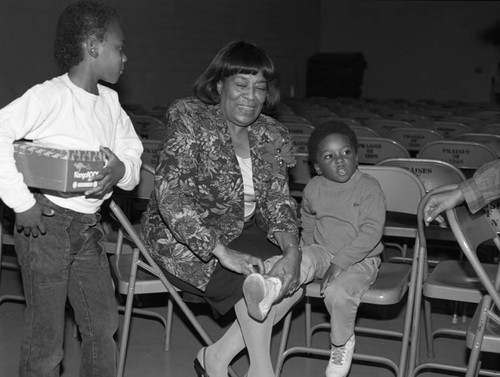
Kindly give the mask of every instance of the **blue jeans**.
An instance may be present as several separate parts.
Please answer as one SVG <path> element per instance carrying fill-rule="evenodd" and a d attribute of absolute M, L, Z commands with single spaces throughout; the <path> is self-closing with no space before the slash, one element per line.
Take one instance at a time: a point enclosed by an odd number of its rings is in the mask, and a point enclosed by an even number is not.
<path fill-rule="evenodd" d="M 73 309 L 81 337 L 81 355 L 80 376 L 111 377 L 116 376 L 116 344 L 113 337 L 118 327 L 118 311 L 106 253 L 100 244 L 103 234 L 99 213 L 93 214 L 83 214 L 59 207 L 41 195 L 36 195 L 39 202 L 52 208 L 55 212 L 54 217 L 43 216 L 47 234 L 36 237 L 26 237 L 23 232 L 15 232 L 15 247 L 21 269 L 26 304 L 25 315 L 25 330 L 21 348 L 20 369 L 20 377 L 56 377 L 60 375 L 60 366 L 63 359 L 63 344 L 65 324 L 65 306 L 68 298 Z"/>

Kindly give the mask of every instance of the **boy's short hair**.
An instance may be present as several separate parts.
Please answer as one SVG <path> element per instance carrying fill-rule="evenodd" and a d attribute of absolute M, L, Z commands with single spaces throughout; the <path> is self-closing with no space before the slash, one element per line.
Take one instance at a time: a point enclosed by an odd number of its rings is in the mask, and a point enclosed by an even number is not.
<path fill-rule="evenodd" d="M 117 12 L 114 8 L 99 2 L 84 0 L 66 7 L 60 16 L 56 28 L 56 36 L 54 42 L 54 56 L 60 68 L 67 71 L 72 67 L 80 63 L 83 59 L 83 52 L 82 45 L 88 38 L 92 36 L 102 41 L 111 26 L 121 23 Z"/>
<path fill-rule="evenodd" d="M 346 124 L 339 120 L 330 120 L 327 122 L 323 123 L 315 128 L 311 134 L 308 141 L 308 148 L 309 158 L 312 163 L 317 163 L 317 158 L 316 156 L 319 144 L 329 135 L 334 134 L 340 134 L 346 136 L 350 141 L 356 154 L 358 151 L 358 143 L 356 135 L 352 129 Z"/>

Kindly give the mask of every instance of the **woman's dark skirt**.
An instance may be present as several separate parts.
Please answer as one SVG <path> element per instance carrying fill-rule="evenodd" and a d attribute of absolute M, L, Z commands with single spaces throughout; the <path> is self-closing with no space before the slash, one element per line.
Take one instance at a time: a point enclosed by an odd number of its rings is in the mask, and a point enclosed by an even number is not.
<path fill-rule="evenodd" d="M 172 284 L 184 292 L 204 298 L 219 314 L 223 315 L 229 311 L 242 297 L 242 287 L 245 276 L 229 270 L 224 267 L 219 263 L 216 267 L 207 286 L 206 291 L 204 292 L 167 272 L 164 271 L 167 278 Z M 281 255 L 281 249 L 269 241 L 265 232 L 258 228 L 253 220 L 245 224 L 242 234 L 228 245 L 229 248 L 261 258 L 263 261 L 275 255 Z"/>

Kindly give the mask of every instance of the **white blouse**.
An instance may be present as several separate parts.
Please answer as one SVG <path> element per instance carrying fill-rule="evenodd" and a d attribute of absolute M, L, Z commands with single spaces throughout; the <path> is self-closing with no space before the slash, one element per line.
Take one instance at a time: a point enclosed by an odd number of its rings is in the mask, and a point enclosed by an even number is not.
<path fill-rule="evenodd" d="M 245 212 L 244 213 L 246 222 L 254 215 L 256 205 L 255 200 L 255 194 L 253 182 L 252 167 L 251 158 L 242 158 L 237 155 L 237 159 L 242 173 L 244 189 Z"/>

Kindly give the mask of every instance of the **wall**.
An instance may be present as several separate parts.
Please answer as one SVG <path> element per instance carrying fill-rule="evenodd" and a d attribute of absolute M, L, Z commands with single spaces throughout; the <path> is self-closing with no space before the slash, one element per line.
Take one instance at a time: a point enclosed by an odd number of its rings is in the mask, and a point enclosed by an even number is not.
<path fill-rule="evenodd" d="M 368 0 L 334 1 L 322 0 L 320 50 L 324 52 L 344 52 L 359 51 L 363 53 L 368 63 L 363 89 L 363 96 L 378 98 L 428 99 L 439 100 L 456 100 L 470 102 L 489 101 L 491 94 L 491 77 L 496 74 L 497 65 L 500 60 L 499 48 L 479 41 L 478 34 L 500 19 L 500 2 L 478 1 L 376 1 Z"/>
<path fill-rule="evenodd" d="M 141 104 L 147 106 L 168 104 L 171 100 L 191 94 L 191 85 L 219 49 L 228 42 L 235 39 L 245 39 L 253 41 L 262 46 L 273 59 L 281 75 L 281 87 L 284 94 L 289 94 L 292 90 L 299 95 L 304 89 L 306 63 L 307 57 L 318 50 L 320 0 L 256 0 L 252 1 L 220 0 L 110 0 L 106 1 L 118 9 L 123 20 L 126 42 L 125 50 L 129 60 L 124 74 L 116 87 L 120 94 L 122 103 Z M 1 0 L 0 5 L 0 106 L 5 105 L 33 85 L 58 74 L 57 68 L 52 57 L 52 44 L 57 18 L 69 1 L 59 0 Z"/>

